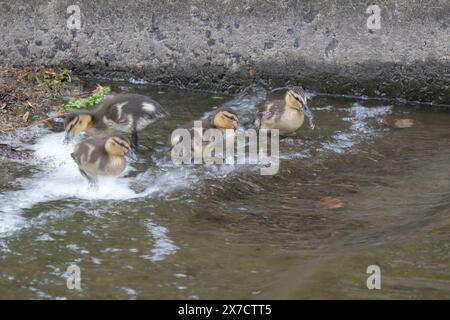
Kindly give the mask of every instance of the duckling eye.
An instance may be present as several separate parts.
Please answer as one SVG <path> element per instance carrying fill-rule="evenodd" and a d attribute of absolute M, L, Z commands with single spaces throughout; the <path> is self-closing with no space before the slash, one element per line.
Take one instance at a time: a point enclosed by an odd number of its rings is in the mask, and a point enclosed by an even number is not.
<path fill-rule="evenodd" d="M 303 99 L 297 95 L 293 95 L 294 99 L 301 103 L 303 103 Z"/>

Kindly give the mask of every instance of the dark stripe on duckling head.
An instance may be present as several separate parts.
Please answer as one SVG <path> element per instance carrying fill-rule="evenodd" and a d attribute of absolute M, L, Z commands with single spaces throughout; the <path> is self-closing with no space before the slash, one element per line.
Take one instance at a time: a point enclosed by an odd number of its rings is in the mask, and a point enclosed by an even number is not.
<path fill-rule="evenodd" d="M 81 119 L 84 115 L 88 116 L 93 117 L 92 113 L 90 111 L 86 110 L 79 110 L 68 114 L 65 118 L 65 127 L 67 132 L 69 132 L 83 119 Z M 71 126 L 69 125 L 73 122 L 73 125 Z M 72 121 L 76 120 L 75 122 Z"/>
<path fill-rule="evenodd" d="M 122 147 L 127 150 L 131 148 L 130 147 L 129 144 L 125 141 L 124 140 L 120 140 L 120 138 L 114 137 L 112 137 L 112 140 L 118 145 Z"/>
<path fill-rule="evenodd" d="M 70 113 L 65 116 L 65 124 L 68 124 L 76 118 L 80 116 L 81 115 L 92 115 L 92 113 L 90 111 L 82 109 L 79 109 L 81 110 L 74 111 Z"/>
<path fill-rule="evenodd" d="M 215 112 L 213 117 L 212 120 L 213 127 L 219 128 L 222 129 L 235 129 L 239 120 L 238 117 L 234 111 L 228 108 L 220 108 Z"/>
<path fill-rule="evenodd" d="M 217 109 L 216 109 L 214 113 L 213 112 L 213 117 L 220 113 L 221 113 L 229 117 L 237 117 L 237 113 L 232 109 L 228 107 L 221 107 Z"/>
<path fill-rule="evenodd" d="M 232 113 L 228 111 L 223 111 L 222 115 L 223 114 L 227 119 L 234 121 L 238 121 L 239 120 L 237 115 L 234 113 Z"/>
<path fill-rule="evenodd" d="M 68 132 L 70 132 L 77 126 L 81 119 L 79 116 L 77 116 L 74 121 L 70 124 L 70 126 L 68 130 Z"/>

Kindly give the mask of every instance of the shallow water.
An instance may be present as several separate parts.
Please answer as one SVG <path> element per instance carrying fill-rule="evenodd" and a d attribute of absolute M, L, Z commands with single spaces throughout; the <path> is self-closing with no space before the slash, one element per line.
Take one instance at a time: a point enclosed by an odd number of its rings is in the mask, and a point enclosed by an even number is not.
<path fill-rule="evenodd" d="M 240 98 L 137 84 L 115 83 L 116 90 L 144 93 L 154 97 L 171 112 L 171 118 L 160 122 L 142 135 L 141 142 L 153 150 L 140 151 L 138 162 L 130 163 L 125 174 L 116 181 L 103 181 L 98 191 L 89 189 L 69 155 L 72 147 L 62 145 L 62 134 L 36 128 L 31 139 L 14 139 L 14 143 L 33 151 L 34 157 L 31 165 L 2 168 L 0 179 L 0 298 L 41 298 L 48 299 L 94 298 L 155 299 L 172 298 L 202 299 L 209 298 L 290 298 L 450 298 L 450 110 L 425 107 L 407 106 L 387 101 L 314 96 L 309 104 L 314 114 L 316 129 L 312 130 L 305 124 L 295 136 L 280 141 L 280 172 L 274 176 L 260 176 L 258 166 L 243 165 L 215 167 L 184 166 L 175 167 L 158 154 L 174 128 L 188 121 L 204 117 L 217 105 L 225 103 L 236 109 L 244 123 L 249 123 L 258 102 L 275 94 L 258 87 L 249 88 Z M 382 290 L 368 290 L 366 285 L 368 265 L 380 265 Z M 81 268 L 81 290 L 69 290 L 66 285 L 67 269 L 73 263 Z M 411 128 L 396 129 L 394 122 L 405 117 L 415 122 Z M 340 204 L 331 209 L 327 198 Z"/>

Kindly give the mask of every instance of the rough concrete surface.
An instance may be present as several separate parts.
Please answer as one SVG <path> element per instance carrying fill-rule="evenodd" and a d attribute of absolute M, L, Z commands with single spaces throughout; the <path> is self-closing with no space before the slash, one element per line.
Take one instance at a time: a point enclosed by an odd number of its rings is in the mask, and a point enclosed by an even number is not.
<path fill-rule="evenodd" d="M 321 0 L 159 0 L 100 0 L 0 1 L 0 63 L 19 65 L 52 65 L 65 66 L 83 74 L 143 78 L 153 82 L 173 83 L 198 88 L 229 89 L 257 80 L 273 85 L 284 84 L 301 84 L 307 88 L 321 92 L 393 97 L 450 105 L 450 0 L 378 0 L 374 2 L 350 0 L 333 1 Z M 381 10 L 381 30 L 367 29 L 367 6 L 377 4 Z M 73 16 L 66 11 L 69 5 L 79 5 L 81 13 L 81 29 L 68 29 L 66 20 Z"/>

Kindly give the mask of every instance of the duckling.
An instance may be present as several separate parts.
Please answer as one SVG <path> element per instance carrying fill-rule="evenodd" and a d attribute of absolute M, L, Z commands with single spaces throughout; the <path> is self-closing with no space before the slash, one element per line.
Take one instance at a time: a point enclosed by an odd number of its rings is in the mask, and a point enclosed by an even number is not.
<path fill-rule="evenodd" d="M 311 128 L 315 128 L 312 122 L 313 115 L 307 105 L 307 99 L 305 91 L 302 88 L 298 87 L 294 89 L 287 91 L 284 101 L 273 101 L 269 102 L 264 105 L 264 110 L 258 113 L 256 117 L 255 124 L 258 128 L 273 129 L 279 129 L 280 135 L 291 135 L 303 125 L 305 114 L 309 121 Z"/>
<path fill-rule="evenodd" d="M 125 156 L 130 149 L 130 143 L 128 138 L 120 134 L 116 134 L 101 138 L 90 137 L 76 145 L 74 151 L 71 156 L 77 164 L 82 175 L 89 181 L 91 185 L 96 185 L 99 176 L 108 176 L 115 177 L 119 175 L 125 170 L 126 164 Z"/>
<path fill-rule="evenodd" d="M 80 110 L 72 112 L 65 117 L 65 122 L 66 142 L 84 131 L 90 136 L 100 137 L 104 137 L 116 131 L 126 134 L 131 134 L 131 143 L 134 150 L 138 145 L 138 137 L 137 132 L 142 131 L 158 119 L 168 116 L 169 114 L 159 103 L 146 96 L 137 94 L 118 94 L 104 101 L 97 109 L 92 112 L 87 110 Z"/>
<path fill-rule="evenodd" d="M 223 107 L 218 109 L 210 116 L 202 121 L 202 128 L 203 132 L 209 129 L 213 128 L 221 130 L 223 134 L 224 144 L 224 148 L 229 148 L 234 147 L 234 135 L 225 134 L 225 130 L 228 129 L 236 130 L 238 126 L 239 122 L 239 117 L 232 109 Z M 207 151 L 214 149 L 214 141 L 202 141 L 202 147 L 203 153 L 208 152 L 209 155 L 211 153 Z M 178 144 L 182 141 L 181 135 L 175 135 L 171 137 L 170 143 L 172 148 Z M 188 129 L 193 140 L 195 127 L 194 126 L 194 122 L 191 122 L 181 127 Z M 194 152 L 198 150 L 201 148 L 194 148 Z M 199 156 L 201 159 L 201 155 L 193 155 L 194 156 Z"/>

